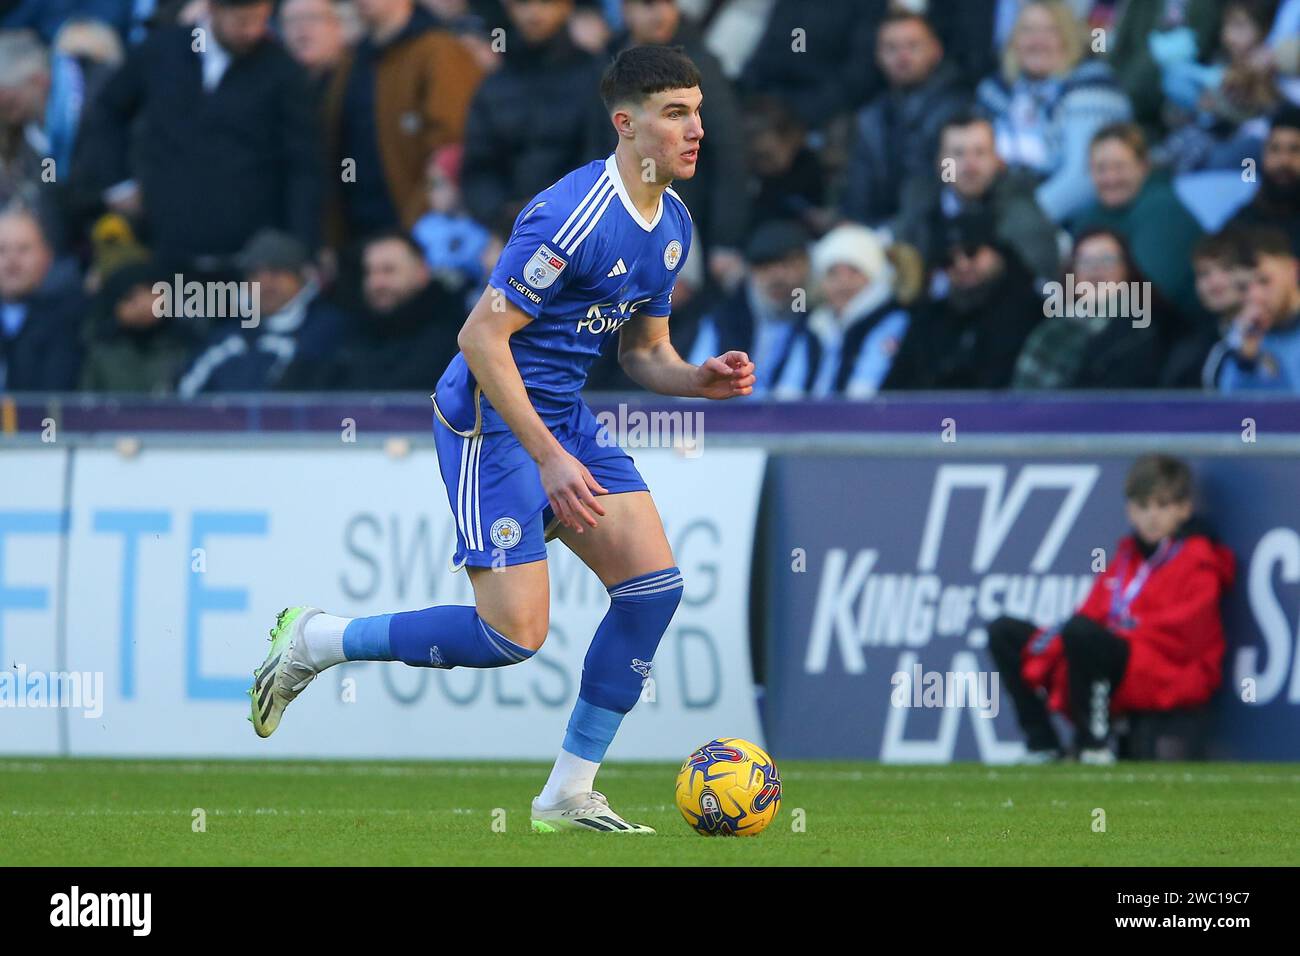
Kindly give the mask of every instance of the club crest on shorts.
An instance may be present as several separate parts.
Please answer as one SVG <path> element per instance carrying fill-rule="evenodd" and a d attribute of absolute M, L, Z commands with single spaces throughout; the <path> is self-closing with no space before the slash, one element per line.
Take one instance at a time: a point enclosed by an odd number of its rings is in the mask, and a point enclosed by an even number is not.
<path fill-rule="evenodd" d="M 493 543 L 498 547 L 507 550 L 514 547 L 519 541 L 522 535 L 520 524 L 514 519 L 510 517 L 503 517 L 498 519 L 491 525 L 490 536 Z"/>
<path fill-rule="evenodd" d="M 671 271 L 675 269 L 682 255 L 682 247 L 680 242 L 674 239 L 666 246 L 663 259 L 665 267 Z"/>
<path fill-rule="evenodd" d="M 536 289 L 544 289 L 552 285 L 558 276 L 566 266 L 566 261 L 555 254 L 547 245 L 543 244 L 538 249 L 524 267 L 524 278 L 528 285 Z"/>

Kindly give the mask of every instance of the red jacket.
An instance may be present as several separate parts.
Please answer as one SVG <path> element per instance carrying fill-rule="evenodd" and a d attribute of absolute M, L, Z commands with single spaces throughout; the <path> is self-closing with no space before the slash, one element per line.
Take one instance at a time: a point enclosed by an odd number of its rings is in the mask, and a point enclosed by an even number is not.
<path fill-rule="evenodd" d="M 1078 613 L 1094 620 L 1130 643 L 1130 655 L 1123 679 L 1111 698 L 1112 713 L 1140 710 L 1164 710 L 1190 707 L 1205 703 L 1220 685 L 1225 642 L 1219 602 L 1236 575 L 1232 551 L 1201 533 L 1193 532 L 1177 538 L 1178 550 L 1153 570 L 1129 606 L 1127 620 L 1110 620 L 1116 588 L 1127 589 L 1145 560 L 1132 535 L 1122 538 L 1106 571 L 1099 575 Z M 1036 654 L 1034 638 L 1026 646 L 1022 659 L 1022 675 L 1030 686 L 1049 690 L 1049 709 L 1068 713 L 1067 665 L 1059 635 Z"/>

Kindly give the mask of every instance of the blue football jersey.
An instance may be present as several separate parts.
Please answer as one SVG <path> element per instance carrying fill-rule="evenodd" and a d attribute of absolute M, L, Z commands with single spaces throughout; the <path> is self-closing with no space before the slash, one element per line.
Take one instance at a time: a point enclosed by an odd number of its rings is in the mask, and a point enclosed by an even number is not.
<path fill-rule="evenodd" d="M 555 425 L 567 418 L 580 398 L 590 365 L 600 353 L 607 337 L 638 313 L 663 317 L 670 313 L 671 293 L 678 271 L 690 250 L 691 220 L 683 201 L 671 188 L 666 190 L 654 219 L 647 221 L 633 204 L 612 156 L 580 167 L 534 197 L 519 216 L 488 283 L 534 319 L 510 338 L 511 351 L 532 404 L 544 422 Z M 458 352 L 440 379 L 433 399 L 442 422 L 462 434 L 508 429 L 479 387 L 462 354 Z"/>

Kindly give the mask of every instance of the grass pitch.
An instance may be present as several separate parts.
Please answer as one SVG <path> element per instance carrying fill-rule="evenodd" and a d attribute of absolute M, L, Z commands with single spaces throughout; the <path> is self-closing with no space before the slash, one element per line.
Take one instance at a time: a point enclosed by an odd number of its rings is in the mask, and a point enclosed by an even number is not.
<path fill-rule="evenodd" d="M 1124 764 L 1110 769 L 1069 765 L 1021 769 L 978 766 L 906 767 L 856 763 L 781 762 L 784 796 L 775 824 L 755 839 L 700 838 L 683 823 L 672 802 L 675 765 L 614 764 L 602 769 L 598 784 L 621 813 L 659 829 L 657 836 L 609 838 L 576 833 L 534 834 L 529 827 L 528 804 L 549 771 L 545 765 L 517 763 L 168 761 L 0 758 L 0 865 L 687 865 L 1300 865 L 1300 766 L 1292 764 Z M 206 832 L 194 832 L 197 810 L 205 815 Z M 1104 811 L 1105 832 L 1095 831 L 1096 810 Z"/>

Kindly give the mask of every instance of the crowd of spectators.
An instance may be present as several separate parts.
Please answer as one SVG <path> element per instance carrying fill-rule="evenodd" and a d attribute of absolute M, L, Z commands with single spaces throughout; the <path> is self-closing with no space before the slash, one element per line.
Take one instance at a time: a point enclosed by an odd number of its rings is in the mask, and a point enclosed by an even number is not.
<path fill-rule="evenodd" d="M 197 395 L 267 390 L 432 390 L 522 205 L 568 171 L 611 152 L 617 139 L 598 98 L 598 77 L 613 54 L 632 44 L 680 44 L 701 69 L 705 135 L 697 176 L 675 185 L 692 212 L 697 237 L 674 290 L 673 343 L 692 362 L 727 349 L 745 349 L 757 363 L 757 396 L 862 398 L 903 389 L 1174 389 L 1300 393 L 1300 0 L 337 0 L 0 0 L 0 391 L 86 391 Z M 590 388 L 629 388 L 611 345 L 591 369 Z M 236 290 L 226 297 L 184 295 L 189 283 Z"/>

